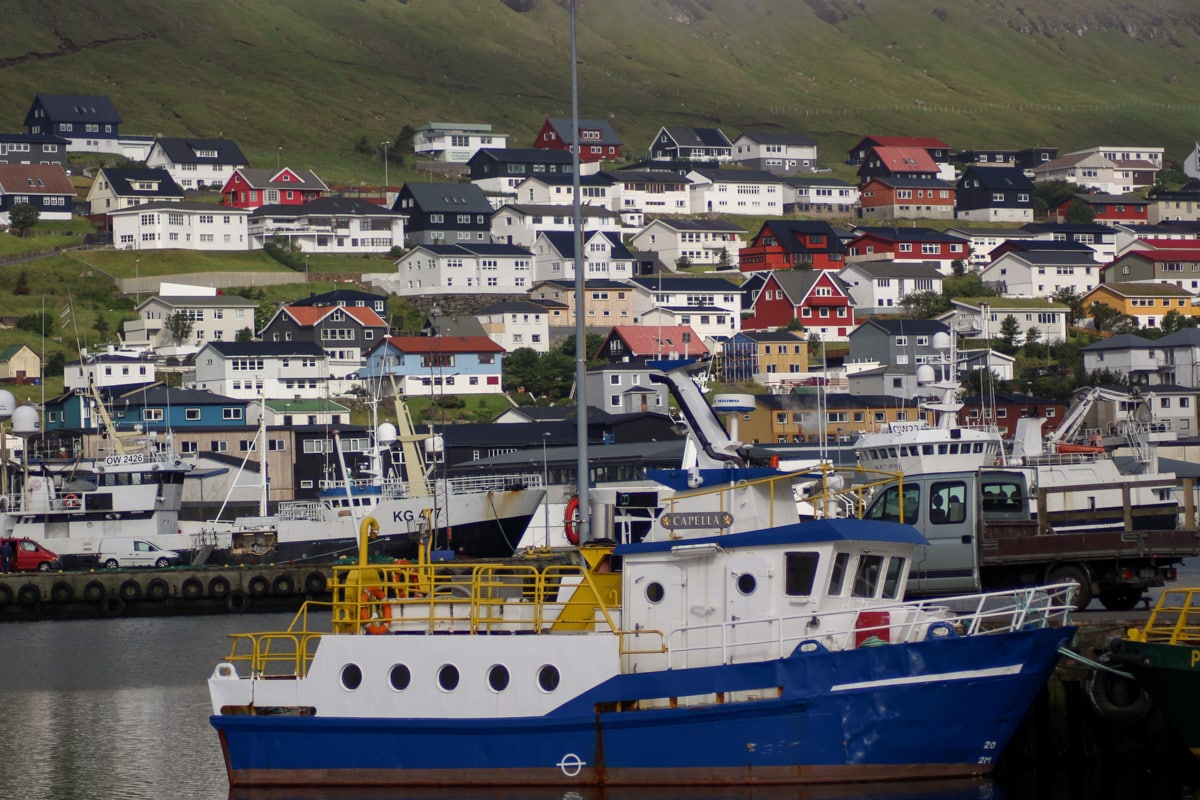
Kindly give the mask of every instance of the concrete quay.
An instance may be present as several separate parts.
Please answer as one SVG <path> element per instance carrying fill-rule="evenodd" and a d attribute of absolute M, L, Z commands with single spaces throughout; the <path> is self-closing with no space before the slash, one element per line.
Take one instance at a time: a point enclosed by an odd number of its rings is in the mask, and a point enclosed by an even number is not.
<path fill-rule="evenodd" d="M 327 595 L 333 572 L 329 566 L 283 564 L 112 570 L 104 569 L 64 572 L 33 572 L 0 574 L 0 622 L 104 617 L 231 613 L 295 610 L 307 599 Z"/>

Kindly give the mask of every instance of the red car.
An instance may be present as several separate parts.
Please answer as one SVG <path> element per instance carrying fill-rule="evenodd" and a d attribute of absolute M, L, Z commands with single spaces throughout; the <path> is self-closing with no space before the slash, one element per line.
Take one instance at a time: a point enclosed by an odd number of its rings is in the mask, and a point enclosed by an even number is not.
<path fill-rule="evenodd" d="M 61 564 L 59 556 L 29 538 L 5 538 L 0 540 L 0 547 L 7 543 L 13 548 L 9 567 L 9 571 L 40 571 L 45 572 L 60 568 Z"/>

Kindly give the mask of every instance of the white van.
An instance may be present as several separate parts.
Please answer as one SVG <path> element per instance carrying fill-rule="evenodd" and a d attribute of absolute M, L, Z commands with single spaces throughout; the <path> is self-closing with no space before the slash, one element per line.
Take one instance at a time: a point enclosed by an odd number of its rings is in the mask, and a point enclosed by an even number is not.
<path fill-rule="evenodd" d="M 164 567 L 181 564 L 182 559 L 176 551 L 162 549 L 150 542 L 132 537 L 118 537 L 101 540 L 97 553 L 99 565 L 111 569 L 130 567 Z"/>

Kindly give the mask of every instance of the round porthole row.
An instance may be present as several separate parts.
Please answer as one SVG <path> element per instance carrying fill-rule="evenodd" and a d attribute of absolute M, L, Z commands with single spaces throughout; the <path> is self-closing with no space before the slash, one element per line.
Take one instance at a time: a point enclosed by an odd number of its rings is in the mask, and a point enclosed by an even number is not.
<path fill-rule="evenodd" d="M 392 689 L 399 691 L 403 691 L 407 689 L 411 682 L 411 671 L 405 664 L 395 664 L 389 672 L 389 681 Z"/>
<path fill-rule="evenodd" d="M 737 577 L 737 590 L 744 595 L 750 595 L 755 591 L 757 584 L 755 576 L 749 573 L 743 573 Z"/>
<path fill-rule="evenodd" d="M 537 677 L 539 688 L 543 691 L 548 693 L 556 690 L 560 683 L 560 673 L 557 667 L 553 665 L 544 665 L 539 669 Z"/>
<path fill-rule="evenodd" d="M 343 666 L 341 673 L 341 683 L 344 688 L 351 691 L 358 689 L 362 682 L 362 669 L 356 664 L 351 663 Z"/>
<path fill-rule="evenodd" d="M 441 689 L 445 691 L 452 691 L 457 688 L 460 680 L 460 674 L 458 668 L 451 664 L 445 664 L 439 668 L 438 675 L 438 684 Z"/>
<path fill-rule="evenodd" d="M 489 668 L 488 675 L 488 683 L 490 688 L 497 693 L 502 692 L 507 689 L 510 682 L 510 675 L 509 671 L 505 666 L 497 664 Z"/>
<path fill-rule="evenodd" d="M 665 595 L 665 590 L 661 583 L 655 582 L 651 582 L 645 589 L 646 598 L 652 603 L 658 603 L 662 601 Z"/>

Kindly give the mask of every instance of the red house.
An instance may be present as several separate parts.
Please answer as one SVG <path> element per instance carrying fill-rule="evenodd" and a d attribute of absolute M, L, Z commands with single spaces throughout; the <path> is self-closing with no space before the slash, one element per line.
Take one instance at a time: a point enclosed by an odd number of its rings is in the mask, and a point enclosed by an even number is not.
<path fill-rule="evenodd" d="M 611 363 L 629 363 L 644 364 L 650 360 L 708 357 L 710 351 L 698 334 L 688 325 L 678 326 L 632 325 L 613 327 L 598 349 L 596 358 Z"/>
<path fill-rule="evenodd" d="M 547 118 L 533 143 L 533 148 L 566 151 L 572 151 L 576 143 L 581 146 L 579 153 L 581 163 L 590 163 L 605 160 L 615 161 L 620 159 L 622 142 L 606 120 L 579 119 L 579 136 L 577 142 L 571 120 L 563 118 Z"/>
<path fill-rule="evenodd" d="M 948 145 L 939 139 L 932 137 L 893 136 L 868 136 L 859 141 L 848 153 L 847 163 L 853 165 L 861 165 L 875 147 L 917 147 L 923 149 L 936 163 L 948 163 L 950 154 Z"/>
<path fill-rule="evenodd" d="M 954 261 L 969 259 L 969 246 L 965 239 L 928 228 L 880 227 L 860 227 L 858 236 L 847 244 L 847 261 L 852 262 L 888 259 L 900 262 L 937 262 L 939 270 L 945 275 L 951 274 Z"/>
<path fill-rule="evenodd" d="M 263 169 L 238 168 L 222 189 L 222 205 L 239 208 L 255 209 L 265 205 L 278 205 L 297 206 L 327 195 L 330 189 L 310 170 L 295 170 L 284 168 L 275 170 Z"/>
<path fill-rule="evenodd" d="M 1147 224 L 1150 201 L 1138 196 L 1077 193 L 1054 208 L 1053 214 L 1058 222 L 1065 222 L 1070 208 L 1077 203 L 1090 207 L 1094 216 L 1094 222 L 1102 224 Z"/>
<path fill-rule="evenodd" d="M 955 219 L 956 186 L 934 178 L 903 178 L 882 176 L 868 179 L 860 189 L 861 212 L 864 219 Z"/>
<path fill-rule="evenodd" d="M 752 318 L 743 320 L 743 330 L 773 330 L 787 326 L 794 320 L 799 322 L 806 330 L 818 334 L 825 340 L 845 339 L 856 324 L 852 302 L 845 284 L 831 272 L 815 270 L 777 270 L 768 274 L 752 305 Z"/>
<path fill-rule="evenodd" d="M 826 269 L 839 270 L 845 266 L 846 250 L 840 237 L 829 223 L 820 221 L 766 220 L 748 246 L 739 250 L 739 270 L 746 273 L 782 269 L 790 270 L 802 263 L 810 263 L 814 269 Z"/>
<path fill-rule="evenodd" d="M 859 167 L 857 174 L 862 181 L 877 177 L 902 178 L 929 178 L 934 179 L 939 176 L 939 167 L 926 150 L 920 147 L 897 147 L 879 146 L 871 149 L 864 161 Z"/>

